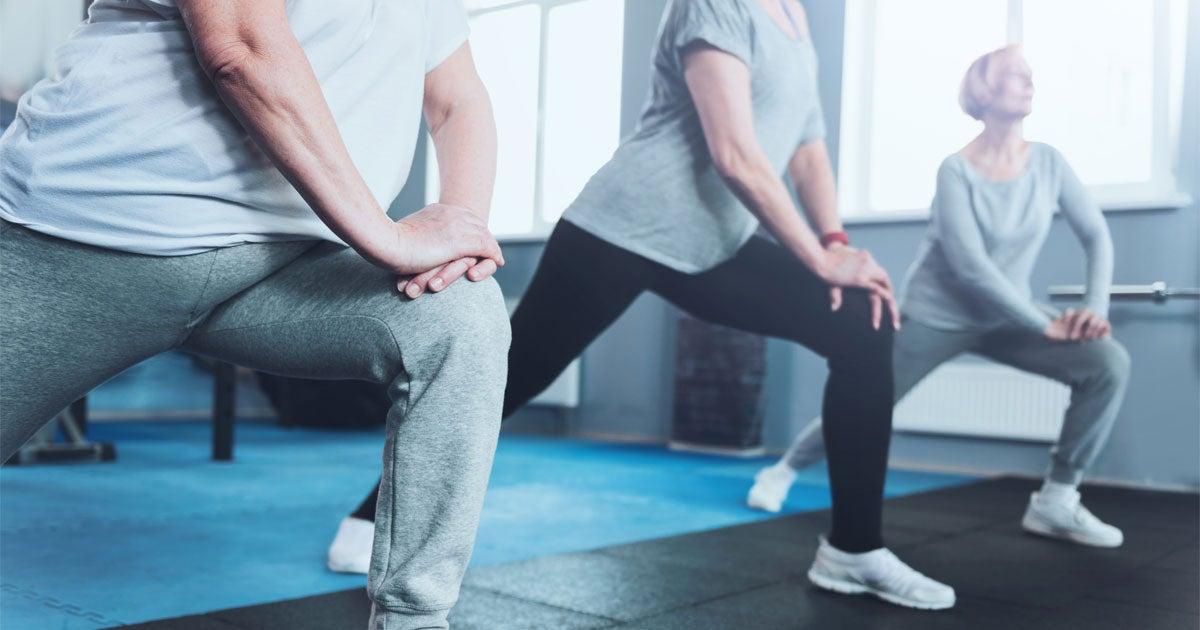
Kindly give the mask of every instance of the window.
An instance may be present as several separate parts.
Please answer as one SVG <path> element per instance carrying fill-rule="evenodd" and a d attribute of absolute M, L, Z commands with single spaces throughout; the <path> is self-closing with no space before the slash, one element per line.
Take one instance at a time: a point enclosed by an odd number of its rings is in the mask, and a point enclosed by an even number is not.
<path fill-rule="evenodd" d="M 53 68 L 52 61 L 54 50 L 64 42 L 84 17 L 84 5 L 78 0 L 41 0 L 37 2 L 21 2 L 0 0 L 0 99 L 14 102 L 37 81 L 50 74 Z"/>
<path fill-rule="evenodd" d="M 1008 43 L 1022 43 L 1034 73 L 1035 97 L 1032 115 L 1025 121 L 1025 136 L 1059 148 L 1102 204 L 1133 204 L 1174 196 L 1173 157 L 1177 150 L 1183 52 L 1186 0 L 972 0 L 853 0 L 847 3 L 842 116 L 839 164 L 839 193 L 844 217 L 881 216 L 927 208 L 934 192 L 936 171 L 942 159 L 962 147 L 979 132 L 979 124 L 962 113 L 957 102 L 960 81 L 972 59 Z"/>
<path fill-rule="evenodd" d="M 619 142 L 624 0 L 467 0 L 472 32 L 470 42 L 478 70 L 491 96 L 498 133 L 497 177 L 489 227 L 498 237 L 544 237 L 590 177 L 609 158 Z M 438 175 L 432 141 L 427 156 L 426 199 L 437 199 Z"/>

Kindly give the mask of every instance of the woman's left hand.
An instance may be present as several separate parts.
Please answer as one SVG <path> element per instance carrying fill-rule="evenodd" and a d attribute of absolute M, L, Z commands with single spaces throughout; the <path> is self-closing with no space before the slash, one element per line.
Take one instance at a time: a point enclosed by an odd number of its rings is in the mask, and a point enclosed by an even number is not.
<path fill-rule="evenodd" d="M 868 252 L 860 252 L 865 256 L 867 266 L 874 270 L 884 284 L 883 288 L 862 284 L 862 288 L 868 289 L 868 296 L 871 307 L 871 324 L 876 331 L 880 328 L 884 314 L 885 306 L 894 330 L 899 330 L 901 317 L 898 306 L 893 295 L 891 285 L 886 273 L 870 256 Z M 843 301 L 843 293 L 842 286 L 831 284 L 830 289 L 831 310 L 835 312 L 839 310 Z M 835 242 L 824 248 L 830 252 L 857 252 L 859 251 L 839 242 Z"/>

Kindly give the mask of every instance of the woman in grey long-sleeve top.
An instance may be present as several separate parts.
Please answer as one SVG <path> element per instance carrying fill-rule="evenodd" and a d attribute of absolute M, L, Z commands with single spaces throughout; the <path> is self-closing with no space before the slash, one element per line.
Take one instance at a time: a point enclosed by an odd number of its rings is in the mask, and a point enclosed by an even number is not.
<path fill-rule="evenodd" d="M 1022 524 L 1027 531 L 1090 545 L 1112 547 L 1122 544 L 1121 530 L 1101 522 L 1080 503 L 1077 484 L 1105 444 L 1122 401 L 1130 369 L 1128 353 L 1111 335 L 1107 314 L 1113 262 L 1112 243 L 1102 213 L 1060 153 L 1048 145 L 1023 140 L 1020 123 L 1029 113 L 1033 90 L 1029 70 L 1017 47 L 1008 47 L 986 54 L 973 63 L 964 79 L 960 101 L 966 113 L 985 123 L 984 131 L 963 149 L 945 159 L 939 170 L 928 231 L 900 294 L 905 323 L 896 336 L 892 358 L 897 401 L 935 367 L 963 352 L 974 352 L 999 362 L 1063 382 L 1073 390 L 1044 486 L 1033 494 Z M 1048 234 L 1055 209 L 1059 209 L 1082 244 L 1087 258 L 1087 290 L 1083 307 L 1060 314 L 1032 301 L 1030 273 Z M 824 451 L 819 418 L 803 430 L 781 461 L 759 473 L 747 499 L 751 506 L 777 512 L 798 469 L 821 459 Z"/>

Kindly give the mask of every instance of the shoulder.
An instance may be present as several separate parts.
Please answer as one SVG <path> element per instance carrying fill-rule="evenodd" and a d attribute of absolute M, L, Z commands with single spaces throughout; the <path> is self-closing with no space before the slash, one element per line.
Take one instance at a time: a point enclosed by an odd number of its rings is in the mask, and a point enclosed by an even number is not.
<path fill-rule="evenodd" d="M 1066 159 L 1060 151 L 1051 145 L 1042 142 L 1030 141 L 1030 159 L 1035 161 L 1035 163 L 1049 167 L 1056 168 L 1067 164 Z"/>
<path fill-rule="evenodd" d="M 944 178 L 965 178 L 967 174 L 965 167 L 965 157 L 959 152 L 955 152 L 943 159 L 938 169 L 938 181 L 942 182 Z"/>
<path fill-rule="evenodd" d="M 1074 172 L 1064 155 L 1057 149 L 1051 145 L 1039 142 L 1032 142 L 1030 147 L 1031 153 L 1030 157 L 1033 172 L 1048 182 L 1060 182 L 1065 178 L 1070 178 Z"/>
<path fill-rule="evenodd" d="M 808 16 L 806 8 L 800 0 L 784 0 L 789 8 L 791 9 L 791 13 L 803 31 L 802 36 L 806 38 L 811 37 L 811 32 L 809 26 Z"/>

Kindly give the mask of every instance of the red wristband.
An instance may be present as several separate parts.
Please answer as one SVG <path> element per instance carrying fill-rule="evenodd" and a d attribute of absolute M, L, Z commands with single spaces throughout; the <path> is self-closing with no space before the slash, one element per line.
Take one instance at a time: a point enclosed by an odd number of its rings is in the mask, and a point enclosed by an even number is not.
<path fill-rule="evenodd" d="M 848 234 L 842 230 L 825 234 L 820 239 L 820 244 L 824 247 L 829 247 L 832 243 L 837 242 L 847 246 L 849 245 L 849 241 Z"/>

